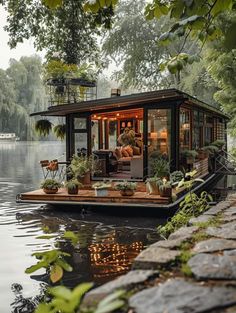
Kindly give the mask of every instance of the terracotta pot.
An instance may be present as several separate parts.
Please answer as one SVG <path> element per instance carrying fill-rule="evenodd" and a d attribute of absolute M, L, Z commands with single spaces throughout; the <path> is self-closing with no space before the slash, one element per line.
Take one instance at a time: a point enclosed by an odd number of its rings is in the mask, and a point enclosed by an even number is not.
<path fill-rule="evenodd" d="M 129 189 L 125 190 L 120 190 L 120 194 L 123 196 L 130 196 L 134 195 L 134 190 L 130 190 Z"/>
<path fill-rule="evenodd" d="M 157 186 L 156 182 L 147 182 L 146 185 L 147 193 L 151 195 L 158 195 L 160 194 L 159 187 L 160 186 Z"/>
<path fill-rule="evenodd" d="M 74 194 L 72 195 L 77 194 L 78 194 L 79 190 L 78 186 L 74 187 L 76 188 L 67 188 L 68 195 L 69 194 Z"/>
<path fill-rule="evenodd" d="M 78 181 L 84 185 L 90 185 L 91 183 L 91 176 L 90 178 L 91 173 L 89 172 L 88 172 L 82 177 L 77 177 Z"/>
<path fill-rule="evenodd" d="M 49 189 L 43 188 L 43 191 L 47 194 L 56 194 L 58 192 L 58 188 L 54 189 Z"/>
<path fill-rule="evenodd" d="M 172 188 L 162 188 L 164 189 L 160 189 L 160 196 L 162 197 L 166 197 L 170 198 L 172 195 Z"/>

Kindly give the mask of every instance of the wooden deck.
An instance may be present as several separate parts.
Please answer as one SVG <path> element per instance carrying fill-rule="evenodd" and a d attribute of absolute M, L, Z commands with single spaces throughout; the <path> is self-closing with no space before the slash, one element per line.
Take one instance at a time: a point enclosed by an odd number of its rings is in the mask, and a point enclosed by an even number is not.
<path fill-rule="evenodd" d="M 172 199 L 161 197 L 158 195 L 148 195 L 145 191 L 138 189 L 133 196 L 121 196 L 119 191 L 111 190 L 108 191 L 108 196 L 102 197 L 96 197 L 93 189 L 83 189 L 78 191 L 80 192 L 76 195 L 68 195 L 66 188 L 62 188 L 55 194 L 45 194 L 42 189 L 37 190 L 20 194 L 18 198 L 19 202 L 43 203 L 48 204 L 53 203 L 57 204 L 61 204 L 65 203 L 70 204 L 87 205 L 85 204 L 110 205 L 118 205 L 128 204 L 132 206 L 141 205 L 147 205 L 145 206 L 154 205 L 158 205 L 169 204 Z"/>

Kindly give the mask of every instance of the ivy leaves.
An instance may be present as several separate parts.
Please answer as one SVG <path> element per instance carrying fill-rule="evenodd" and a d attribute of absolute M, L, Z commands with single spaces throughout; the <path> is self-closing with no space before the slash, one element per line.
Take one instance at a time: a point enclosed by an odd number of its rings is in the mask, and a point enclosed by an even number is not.
<path fill-rule="evenodd" d="M 114 7 L 118 2 L 118 0 L 89 0 L 84 4 L 84 8 L 85 12 L 98 13 L 99 11 L 100 10 L 105 8 Z"/>
<path fill-rule="evenodd" d="M 235 0 L 228 0 L 224 1 L 218 0 L 175 0 L 171 2 L 170 1 L 152 0 L 154 1 L 146 6 L 145 15 L 148 20 L 156 18 L 158 19 L 165 15 L 169 15 L 175 21 L 168 31 L 160 36 L 159 43 L 167 45 L 180 37 L 185 37 L 185 42 L 188 37 L 201 42 L 203 46 L 206 42 L 214 40 L 221 37 L 222 33 L 220 28 L 215 21 L 218 15 L 234 9 Z M 162 69 L 168 69 L 173 74 L 177 73 L 177 71 L 181 71 L 185 65 L 199 60 L 199 57 L 189 55 L 189 57 L 181 55 L 184 49 L 184 44 L 179 54 L 167 62 L 163 63 Z"/>
<path fill-rule="evenodd" d="M 43 4 L 50 8 L 51 9 L 56 9 L 62 6 L 63 2 L 63 0 L 43 0 Z"/>

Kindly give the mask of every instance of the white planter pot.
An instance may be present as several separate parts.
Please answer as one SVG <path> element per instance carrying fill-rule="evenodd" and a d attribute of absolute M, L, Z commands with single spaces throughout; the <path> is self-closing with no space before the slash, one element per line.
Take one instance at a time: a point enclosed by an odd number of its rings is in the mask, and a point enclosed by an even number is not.
<path fill-rule="evenodd" d="M 108 189 L 95 189 L 95 196 L 99 197 L 103 197 L 108 196 Z"/>

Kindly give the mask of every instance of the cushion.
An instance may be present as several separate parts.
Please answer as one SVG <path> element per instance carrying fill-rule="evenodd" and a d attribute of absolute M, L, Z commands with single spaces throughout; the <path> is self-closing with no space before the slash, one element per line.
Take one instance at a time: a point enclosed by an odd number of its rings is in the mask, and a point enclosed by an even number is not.
<path fill-rule="evenodd" d="M 129 157 L 129 154 L 123 146 L 121 150 L 122 157 Z"/>
<path fill-rule="evenodd" d="M 135 146 L 133 148 L 133 155 L 140 155 L 140 148 Z"/>
<path fill-rule="evenodd" d="M 132 158 L 130 157 L 123 157 L 119 159 L 119 163 L 121 163 L 130 162 Z"/>
<path fill-rule="evenodd" d="M 133 155 L 133 150 L 131 146 L 126 146 L 125 149 L 128 153 L 131 158 Z"/>
<path fill-rule="evenodd" d="M 114 152 L 114 153 L 117 158 L 118 161 L 122 156 L 121 150 L 118 148 L 116 148 Z"/>

